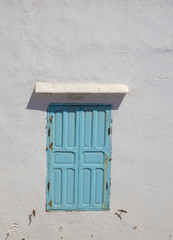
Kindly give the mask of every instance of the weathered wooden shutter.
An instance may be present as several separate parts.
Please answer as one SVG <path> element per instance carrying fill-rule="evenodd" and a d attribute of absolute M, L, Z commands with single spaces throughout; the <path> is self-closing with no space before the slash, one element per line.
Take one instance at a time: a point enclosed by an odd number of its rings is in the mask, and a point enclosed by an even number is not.
<path fill-rule="evenodd" d="M 105 210 L 109 209 L 110 174 L 110 168 L 111 148 L 110 137 L 111 133 L 110 129 L 111 121 L 111 109 L 110 105 L 103 105 L 99 106 L 95 105 L 85 106 L 81 106 L 77 105 L 73 106 L 65 106 L 51 105 L 48 110 L 48 166 L 47 189 L 47 210 Z"/>
<path fill-rule="evenodd" d="M 110 134 L 109 130 L 111 122 L 110 107 L 106 106 L 97 106 L 93 107 L 87 106 L 81 108 L 80 113 L 80 150 L 79 173 L 79 208 L 83 210 L 94 210 L 109 209 L 109 202 L 110 178 L 110 140 Z"/>
<path fill-rule="evenodd" d="M 78 178 L 78 174 L 79 142 L 79 111 L 77 107 L 59 106 L 49 106 L 48 123 L 49 121 L 48 128 L 48 181 L 49 189 L 47 189 L 48 193 L 47 209 L 62 210 L 66 209 L 67 210 L 77 209 Z"/>

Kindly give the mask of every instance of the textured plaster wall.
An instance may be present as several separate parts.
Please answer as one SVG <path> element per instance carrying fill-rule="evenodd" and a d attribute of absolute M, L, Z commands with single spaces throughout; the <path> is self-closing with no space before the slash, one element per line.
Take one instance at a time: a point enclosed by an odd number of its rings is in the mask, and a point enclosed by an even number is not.
<path fill-rule="evenodd" d="M 60 239 L 69 240 L 75 239 L 84 240 L 94 239 L 99 240 L 164 240 L 173 239 L 173 80 L 173 0 L 165 0 L 76 0 L 0 0 L 0 86 L 1 90 L 0 99 L 0 205 L 0 240 L 56 240 Z M 46 107 L 51 101 L 56 102 L 113 102 L 113 109 L 112 163 L 111 210 L 107 212 L 63 212 L 49 213 L 45 211 L 46 193 Z M 33 94 L 33 89 L 36 81 L 77 82 L 111 82 L 128 84 L 130 92 L 126 96 L 78 95 L 46 96 Z M 128 213 L 121 213 L 122 220 L 116 215 L 117 209 L 125 209 Z M 35 218 L 31 213 L 35 210 Z"/>

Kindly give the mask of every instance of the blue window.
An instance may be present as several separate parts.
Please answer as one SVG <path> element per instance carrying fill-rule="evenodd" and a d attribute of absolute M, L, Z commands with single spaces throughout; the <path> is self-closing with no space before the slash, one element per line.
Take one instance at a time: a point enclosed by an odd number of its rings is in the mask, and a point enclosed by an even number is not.
<path fill-rule="evenodd" d="M 48 167 L 47 178 L 47 211 L 98 210 L 109 210 L 110 180 L 110 170 L 111 148 L 111 105 L 96 104 L 84 105 L 75 104 L 75 105 L 66 104 L 62 105 L 58 104 L 50 104 L 48 110 L 47 141 L 47 163 Z"/>

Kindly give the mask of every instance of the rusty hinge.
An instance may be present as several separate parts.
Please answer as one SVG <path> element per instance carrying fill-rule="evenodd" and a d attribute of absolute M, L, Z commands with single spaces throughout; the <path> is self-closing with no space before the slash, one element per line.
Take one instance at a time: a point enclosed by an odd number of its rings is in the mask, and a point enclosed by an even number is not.
<path fill-rule="evenodd" d="M 52 200 L 50 200 L 49 205 L 51 209 L 52 207 Z"/>
<path fill-rule="evenodd" d="M 51 145 L 50 143 L 49 147 L 52 151 L 53 146 L 53 142 L 51 142 Z"/>
<path fill-rule="evenodd" d="M 53 116 L 51 116 L 49 120 L 52 125 L 52 120 Z"/>
<path fill-rule="evenodd" d="M 48 137 L 50 137 L 50 127 L 48 130 Z"/>
<path fill-rule="evenodd" d="M 109 126 L 108 130 L 108 134 L 109 136 L 111 132 L 111 128 Z"/>
<path fill-rule="evenodd" d="M 49 180 L 47 186 L 49 192 L 50 184 L 50 183 Z"/>

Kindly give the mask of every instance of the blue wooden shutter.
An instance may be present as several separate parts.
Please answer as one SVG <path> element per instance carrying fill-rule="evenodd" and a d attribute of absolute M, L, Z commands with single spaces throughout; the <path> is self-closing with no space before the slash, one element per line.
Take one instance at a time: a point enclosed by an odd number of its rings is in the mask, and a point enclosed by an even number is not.
<path fill-rule="evenodd" d="M 110 105 L 104 105 L 98 106 L 94 105 L 86 106 L 70 106 L 50 105 L 48 112 L 48 164 L 47 187 L 47 210 L 109 210 L 110 170 L 111 146 L 110 139 L 111 132 L 110 128 L 111 122 L 111 109 Z"/>
<path fill-rule="evenodd" d="M 78 174 L 79 140 L 79 111 L 78 107 L 58 106 L 50 106 L 48 116 L 48 174 L 47 185 L 47 210 L 70 210 L 77 209 L 78 178 Z"/>
<path fill-rule="evenodd" d="M 79 209 L 84 210 L 105 210 L 109 209 L 109 202 L 110 180 L 110 160 L 111 156 L 110 133 L 111 117 L 110 106 L 87 106 L 81 108 L 80 113 L 80 149 L 79 172 Z"/>

